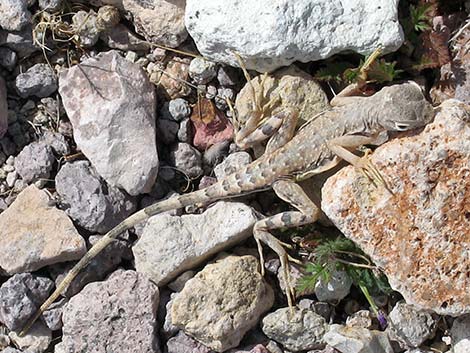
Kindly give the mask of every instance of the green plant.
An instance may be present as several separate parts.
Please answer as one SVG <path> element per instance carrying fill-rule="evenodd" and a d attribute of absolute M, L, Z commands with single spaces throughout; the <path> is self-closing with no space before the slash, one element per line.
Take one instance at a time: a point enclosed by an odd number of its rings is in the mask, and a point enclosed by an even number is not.
<path fill-rule="evenodd" d="M 354 284 L 361 290 L 373 311 L 383 326 L 385 325 L 384 315 L 380 311 L 371 296 L 379 293 L 389 294 L 392 290 L 389 285 L 386 277 L 352 241 L 343 237 L 336 237 L 338 238 L 324 240 L 314 249 L 312 262 L 308 263 L 305 269 L 306 274 L 300 279 L 297 289 L 300 293 L 314 288 L 318 280 L 328 282 L 332 274 L 336 270 L 341 270 L 347 272 Z"/>
<path fill-rule="evenodd" d="M 413 29 L 417 32 L 422 32 L 431 29 L 430 22 L 431 18 L 430 17 L 430 10 L 432 10 L 433 4 L 429 3 L 425 3 L 417 6 L 410 5 L 410 18 Z"/>

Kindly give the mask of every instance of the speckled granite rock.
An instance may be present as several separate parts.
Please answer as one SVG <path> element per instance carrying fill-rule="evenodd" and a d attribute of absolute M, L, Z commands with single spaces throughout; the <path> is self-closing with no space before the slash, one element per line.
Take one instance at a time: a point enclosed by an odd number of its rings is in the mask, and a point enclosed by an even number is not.
<path fill-rule="evenodd" d="M 187 282 L 183 290 L 174 300 L 171 310 L 173 324 L 182 328 L 185 332 L 212 349 L 221 352 L 238 345 L 245 333 L 256 325 L 261 315 L 273 305 L 274 295 L 271 288 L 264 280 L 258 271 L 258 260 L 252 256 L 229 256 L 207 266 L 193 278 Z"/>
<path fill-rule="evenodd" d="M 322 190 L 323 196 L 322 209 L 345 235 L 358 244 L 387 275 L 392 287 L 403 295 L 407 303 L 445 315 L 457 316 L 470 312 L 470 297 L 468 290 L 468 277 L 470 273 L 470 258 L 467 253 L 470 246 L 470 210 L 468 200 L 470 196 L 470 125 L 470 107 L 460 102 L 450 100 L 442 104 L 434 122 L 426 127 L 422 133 L 394 140 L 378 148 L 372 156 L 372 160 L 384 177 L 393 194 L 381 187 L 375 188 L 370 181 L 352 167 L 346 167 L 328 180 Z"/>
<path fill-rule="evenodd" d="M 74 227 L 72 222 L 65 213 L 51 205 L 50 199 L 47 193 L 32 185 L 21 192 L 7 210 L 0 214 L 0 227 L 1 231 L 0 238 L 0 266 L 6 273 L 11 274 L 35 270 L 54 263 L 80 259 L 86 250 L 84 240 Z"/>

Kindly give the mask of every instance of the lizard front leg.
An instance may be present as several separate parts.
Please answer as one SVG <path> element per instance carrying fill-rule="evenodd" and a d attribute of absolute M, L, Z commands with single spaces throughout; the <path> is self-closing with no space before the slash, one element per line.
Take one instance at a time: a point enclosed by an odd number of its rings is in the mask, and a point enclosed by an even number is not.
<path fill-rule="evenodd" d="M 291 283 L 289 272 L 289 261 L 298 262 L 287 254 L 285 248 L 290 246 L 282 242 L 272 235 L 269 231 L 275 229 L 286 227 L 294 227 L 314 223 L 320 216 L 320 210 L 309 198 L 300 186 L 291 180 L 279 180 L 273 184 L 273 189 L 278 196 L 299 211 L 291 211 L 283 212 L 256 222 L 254 226 L 253 233 L 258 246 L 258 250 L 260 254 L 261 271 L 264 275 L 264 260 L 261 242 L 270 247 L 279 257 L 282 271 L 286 285 L 286 294 L 289 307 L 293 309 L 293 300 L 295 297 L 294 289 Z"/>
<path fill-rule="evenodd" d="M 383 177 L 376 167 L 371 163 L 369 156 L 369 151 L 367 150 L 363 157 L 359 157 L 348 150 L 350 149 L 357 148 L 364 145 L 369 144 L 373 145 L 378 144 L 378 141 L 383 142 L 380 140 L 384 137 L 378 135 L 374 136 L 348 135 L 344 135 L 330 140 L 327 145 L 328 145 L 329 149 L 339 157 L 345 160 L 352 165 L 363 172 L 376 186 L 380 185 L 384 186 L 388 191 L 389 189 Z"/>

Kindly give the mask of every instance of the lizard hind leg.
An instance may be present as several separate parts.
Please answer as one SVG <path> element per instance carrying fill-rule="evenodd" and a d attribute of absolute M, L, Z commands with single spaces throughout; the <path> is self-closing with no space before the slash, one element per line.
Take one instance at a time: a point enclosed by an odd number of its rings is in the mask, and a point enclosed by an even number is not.
<path fill-rule="evenodd" d="M 299 263 L 299 261 L 291 257 L 287 252 L 285 248 L 290 246 L 282 242 L 272 235 L 269 231 L 285 227 L 294 227 L 313 223 L 320 217 L 320 210 L 308 197 L 299 185 L 290 180 L 279 180 L 273 184 L 273 189 L 280 198 L 289 203 L 297 209 L 297 211 L 291 211 L 283 212 L 261 220 L 256 223 L 254 227 L 253 232 L 260 253 L 261 273 L 264 274 L 264 260 L 261 243 L 263 243 L 273 250 L 278 256 L 280 260 L 280 270 L 283 276 L 286 289 L 285 290 L 289 307 L 293 309 L 295 295 L 295 291 L 291 281 L 289 267 L 289 261 Z"/>

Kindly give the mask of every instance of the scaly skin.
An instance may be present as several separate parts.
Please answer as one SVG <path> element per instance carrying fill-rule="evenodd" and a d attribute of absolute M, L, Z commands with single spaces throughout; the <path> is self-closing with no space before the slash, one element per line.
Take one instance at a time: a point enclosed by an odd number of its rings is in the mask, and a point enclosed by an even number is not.
<path fill-rule="evenodd" d="M 205 203 L 267 189 L 281 184 L 283 180 L 301 178 L 323 170 L 338 156 L 333 151 L 333 143 L 336 139 L 347 136 L 374 136 L 387 131 L 403 131 L 423 126 L 431 121 L 434 115 L 432 107 L 425 99 L 418 85 L 413 82 L 387 87 L 370 97 L 347 97 L 347 103 L 327 111 L 314 118 L 305 126 L 287 143 L 207 188 L 156 203 L 137 212 L 119 224 L 102 237 L 72 269 L 21 332 L 23 335 L 39 317 L 58 297 L 84 267 L 120 234 L 152 216 L 166 211 L 200 203 Z M 296 225 L 316 220 L 313 216 L 309 218 L 302 214 L 309 214 L 305 210 L 300 216 L 293 213 L 285 214 L 281 217 L 272 217 L 260 225 L 258 232 L 275 228 L 274 224 Z M 284 193 L 283 198 L 300 199 L 296 193 L 295 186 L 290 193 L 288 182 L 281 189 L 280 193 Z"/>

